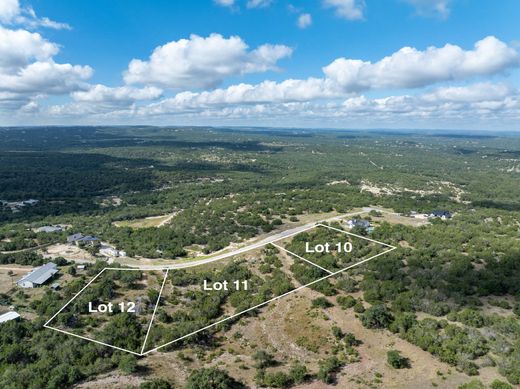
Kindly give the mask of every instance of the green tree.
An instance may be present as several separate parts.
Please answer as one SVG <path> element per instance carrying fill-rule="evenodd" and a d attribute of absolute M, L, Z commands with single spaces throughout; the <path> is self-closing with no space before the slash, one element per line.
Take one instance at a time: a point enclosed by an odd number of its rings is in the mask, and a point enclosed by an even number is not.
<path fill-rule="evenodd" d="M 374 305 L 366 310 L 362 315 L 361 318 L 362 323 L 365 327 L 373 329 L 380 328 L 388 328 L 393 320 L 393 316 L 385 305 Z"/>
<path fill-rule="evenodd" d="M 408 368 L 410 365 L 408 358 L 404 357 L 396 350 L 391 350 L 387 352 L 387 361 L 389 365 L 396 369 L 399 369 Z"/>
<path fill-rule="evenodd" d="M 192 372 L 187 381 L 185 389 L 241 389 L 245 388 L 243 384 L 230 377 L 226 371 L 215 368 L 203 368 Z"/>

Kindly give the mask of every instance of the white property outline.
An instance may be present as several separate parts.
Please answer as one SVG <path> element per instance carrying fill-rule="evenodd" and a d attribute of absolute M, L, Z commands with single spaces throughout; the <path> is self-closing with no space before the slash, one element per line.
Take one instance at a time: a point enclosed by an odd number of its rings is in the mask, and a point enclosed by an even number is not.
<path fill-rule="evenodd" d="M 85 340 L 126 352 L 139 356 L 144 356 L 189 337 L 256 309 L 310 286 L 325 280 L 376 258 L 398 248 L 392 245 L 336 228 L 320 223 L 316 224 L 304 230 L 258 246 L 251 247 L 251 251 L 270 244 L 289 253 L 289 254 L 306 262 L 328 273 L 327 275 L 304 285 L 299 286 L 292 290 L 263 302 L 240 312 L 224 318 L 216 322 L 152 349 L 144 352 L 148 338 L 167 278 L 169 270 L 175 270 L 175 268 L 167 267 L 159 269 L 155 268 L 148 269 L 144 268 L 116 268 L 108 267 L 103 269 L 78 292 L 55 314 L 44 324 L 44 327 L 50 329 Z M 49 323 L 59 314 L 90 285 L 94 281 L 106 270 L 145 271 L 166 271 L 166 272 L 148 328 L 144 342 L 140 353 L 138 353 L 79 335 L 50 326 Z M 274 243 L 276 242 L 320 226 L 327 228 L 379 244 L 388 247 L 389 249 L 355 263 L 337 271 L 332 272 Z"/>

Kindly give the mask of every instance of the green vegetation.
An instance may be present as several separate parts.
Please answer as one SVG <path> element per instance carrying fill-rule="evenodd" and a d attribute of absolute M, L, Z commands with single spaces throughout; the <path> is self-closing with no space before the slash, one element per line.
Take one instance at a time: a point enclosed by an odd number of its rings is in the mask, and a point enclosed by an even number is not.
<path fill-rule="evenodd" d="M 519 177 L 514 168 L 520 152 L 520 139 L 516 137 L 369 132 L 253 130 L 163 127 L 0 129 L 0 199 L 11 202 L 34 198 L 41 202 L 14 211 L 6 204 L 0 204 L 0 265 L 40 265 L 46 261 L 34 247 L 65 242 L 68 232 L 91 234 L 128 252 L 128 256 L 160 259 L 204 255 L 270 232 L 319 219 L 316 214 L 340 214 L 371 205 L 391 209 L 404 215 L 447 209 L 456 216 L 418 227 L 415 218 L 401 216 L 399 225 L 386 213 L 373 210 L 368 215 L 375 228 L 368 237 L 399 246 L 392 253 L 311 286 L 317 294 L 311 305 L 356 316 L 369 330 L 389 331 L 469 376 L 478 374 L 483 365 L 491 366 L 505 378 L 490 385 L 498 389 L 520 384 L 520 243 L 518 236 L 520 222 Z M 30 293 L 7 287 L 0 295 L 2 313 L 13 305 L 25 316 L 21 321 L 0 324 L 0 388 L 65 388 L 115 370 L 125 374 L 153 375 L 153 371 L 141 368 L 140 360 L 117 351 L 44 329 L 42 324 L 106 265 L 98 263 L 85 272 L 75 272 L 65 259 L 54 260 L 61 268 L 61 290 L 52 292 L 48 286 Z M 167 283 L 168 297 L 161 299 L 150 341 L 152 345 L 170 340 L 328 274 L 299 260 L 289 264 L 274 247 L 266 247 L 250 266 L 239 260 L 194 271 L 173 270 Z M 140 346 L 151 301 L 156 300 L 160 285 L 139 272 L 109 273 L 57 318 L 57 325 L 96 335 L 123 348 L 136 349 Z M 277 350 L 266 349 L 253 364 L 244 364 L 246 369 L 257 368 L 255 381 L 259 386 L 286 387 L 317 378 L 332 384 L 343 366 L 359 361 L 360 340 L 331 322 L 330 353 L 321 356 L 318 369 L 280 359 Z M 349 266 L 354 260 L 377 253 L 375 246 L 360 240 L 354 255 L 304 253 L 306 241 L 321 243 L 346 237 L 322 227 L 298 235 L 284 243 L 289 250 L 333 271 Z M 243 333 L 240 320 L 232 320 L 166 348 L 161 352 L 196 350 L 182 362 L 192 371 L 191 363 L 223 351 L 223 336 Z M 142 318 L 117 312 L 106 319 L 89 319 L 83 314 L 86 301 L 122 298 L 126 293 L 142 298 Z M 186 383 L 188 388 L 233 388 L 251 384 L 218 369 L 195 370 Z M 208 294 L 200 293 L 201 280 L 219 281 L 245 278 L 249 279 L 252 293 L 231 290 Z M 173 215 L 169 224 L 135 229 L 131 221 L 159 215 Z M 72 225 L 66 232 L 37 233 L 35 228 L 56 224 Z M 170 388 L 175 384 L 159 379 L 142 383 L 141 388 Z M 387 357 L 391 366 L 402 367 L 402 356 L 393 353 Z M 263 311 L 259 308 L 244 317 L 244 321 L 255 319 Z M 377 195 L 375 188 L 391 188 L 391 194 Z M 478 380 L 466 384 L 466 388 L 481 386 Z M 259 352 L 252 344 L 249 357 Z"/>

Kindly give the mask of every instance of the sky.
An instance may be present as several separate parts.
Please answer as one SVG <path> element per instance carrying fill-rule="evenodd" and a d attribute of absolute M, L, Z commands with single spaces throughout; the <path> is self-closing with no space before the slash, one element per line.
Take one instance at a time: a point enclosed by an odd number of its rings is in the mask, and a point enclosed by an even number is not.
<path fill-rule="evenodd" d="M 515 0 L 159 0 L 0 0 L 0 126 L 35 125 L 95 125 L 118 124 L 303 127 L 308 128 L 374 128 L 504 130 L 520 131 L 520 2 Z"/>

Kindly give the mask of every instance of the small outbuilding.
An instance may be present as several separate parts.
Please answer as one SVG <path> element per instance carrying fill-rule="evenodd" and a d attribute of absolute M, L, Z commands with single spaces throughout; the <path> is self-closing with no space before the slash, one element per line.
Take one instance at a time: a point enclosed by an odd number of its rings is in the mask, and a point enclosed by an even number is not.
<path fill-rule="evenodd" d="M 16 312 L 6 312 L 8 313 L 1 314 L 0 317 L 0 323 L 2 323 L 14 320 L 18 320 L 21 316 Z"/>

